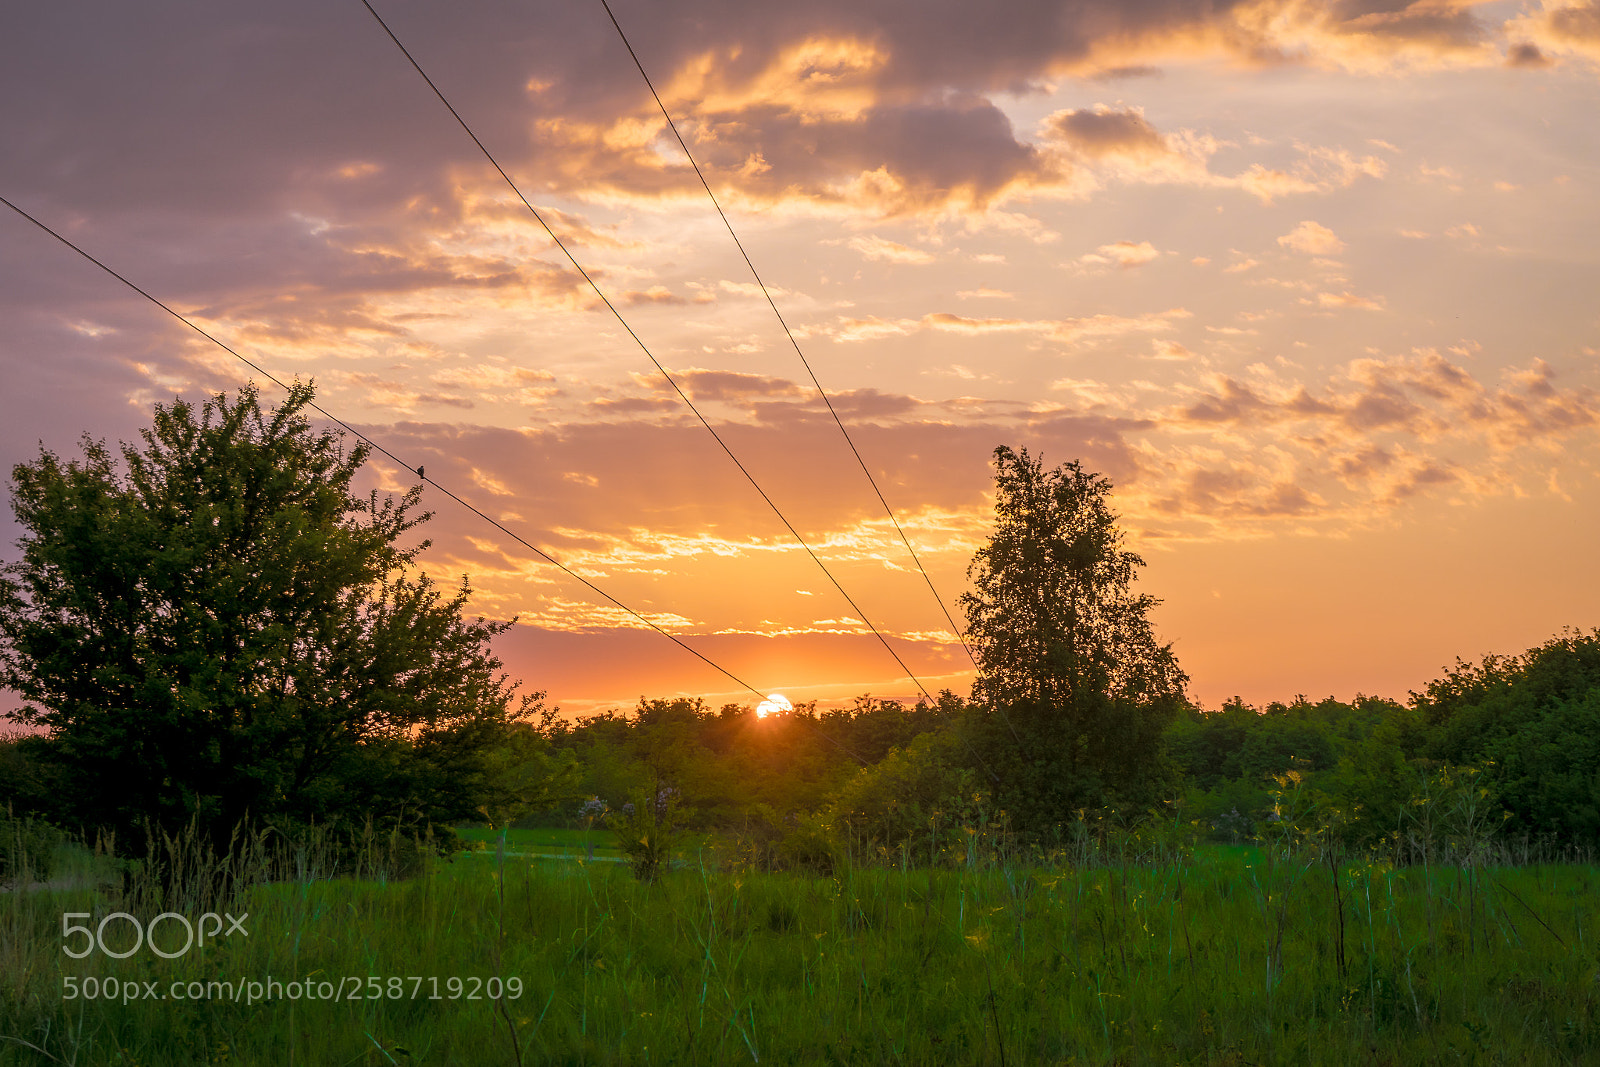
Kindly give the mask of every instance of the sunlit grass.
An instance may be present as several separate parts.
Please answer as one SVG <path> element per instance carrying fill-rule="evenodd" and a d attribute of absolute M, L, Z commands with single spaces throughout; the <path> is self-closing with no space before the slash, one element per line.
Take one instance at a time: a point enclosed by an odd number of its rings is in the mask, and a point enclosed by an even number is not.
<path fill-rule="evenodd" d="M 590 830 L 559 828 L 494 828 L 486 826 L 460 826 L 454 830 L 459 839 L 470 845 L 479 846 L 490 856 L 502 841 L 509 852 L 523 854 L 533 853 L 560 856 L 584 856 L 589 854 L 611 856 L 621 856 L 613 831 L 599 827 Z"/>
<path fill-rule="evenodd" d="M 249 911 L 249 938 L 233 936 L 169 962 L 144 951 L 124 960 L 64 956 L 61 913 L 90 911 L 95 920 L 123 905 L 115 886 L 6 894 L 0 907 L 0 1064 L 391 1063 L 1001 1063 L 1578 1063 L 1600 1052 L 1595 941 L 1597 871 L 1584 867 L 1388 869 L 1380 865 L 1321 866 L 1256 850 L 1205 850 L 1165 862 L 1052 869 L 986 861 L 953 870 L 844 867 L 833 878 L 717 869 L 692 862 L 644 884 L 617 863 L 520 859 L 439 861 L 413 880 L 307 878 L 254 886 L 232 911 Z M 267 1002 L 62 1000 L 63 978 L 156 982 L 250 979 L 383 980 L 383 998 Z M 521 978 L 522 996 L 501 1001 L 450 996 L 449 979 Z M 1344 904 L 1345 967 L 1337 964 L 1334 877 Z M 408 980 L 391 1000 L 391 975 Z"/>

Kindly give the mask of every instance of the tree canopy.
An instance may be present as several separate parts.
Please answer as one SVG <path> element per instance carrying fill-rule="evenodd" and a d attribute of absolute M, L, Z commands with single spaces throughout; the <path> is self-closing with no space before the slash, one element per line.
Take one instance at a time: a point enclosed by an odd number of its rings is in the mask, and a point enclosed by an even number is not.
<path fill-rule="evenodd" d="M 734 833 L 741 853 L 770 864 L 827 872 L 838 855 L 958 862 L 950 830 L 1042 833 L 1079 818 L 1103 827 L 1106 804 L 1134 819 L 1182 791 L 1186 818 L 1216 837 L 1246 837 L 1271 824 L 1275 789 L 1289 776 L 1343 843 L 1412 862 L 1460 836 L 1450 822 L 1464 811 L 1504 810 L 1504 833 L 1539 846 L 1592 848 L 1600 830 L 1600 633 L 1570 632 L 1524 654 L 1459 664 L 1405 704 L 1363 696 L 1251 707 L 1237 697 L 1210 714 L 1188 704 L 1185 675 L 1148 617 L 1158 601 L 1134 588 L 1143 560 L 1125 547 L 1106 478 L 1072 462 L 1051 469 L 1026 451 L 996 450 L 995 530 L 971 564 L 972 590 L 961 599 L 979 672 L 970 701 L 949 693 L 912 707 L 863 695 L 848 709 L 806 705 L 762 720 L 750 707 L 642 697 L 635 710 L 564 721 L 535 694 L 519 702 L 487 643 L 508 624 L 464 619 L 469 586 L 443 590 L 419 571 L 420 491 L 387 498 L 351 491 L 367 450 L 308 423 L 311 389 L 298 386 L 279 408 L 263 408 L 255 391 L 160 407 L 139 443 L 114 449 L 86 438 L 78 459 L 43 453 L 12 471 L 12 506 L 24 531 L 19 560 L 0 571 L 0 683 L 27 699 L 19 718 L 44 733 L 0 738 L 0 809 L 118 831 L 121 851 L 139 853 L 145 825 L 171 833 L 193 821 L 218 846 L 241 821 L 398 826 L 532 818 L 566 824 L 654 799 L 679 823 Z"/>
<path fill-rule="evenodd" d="M 1447 764 L 1483 766 L 1483 780 L 1522 830 L 1553 835 L 1557 840 L 1590 843 L 1600 841 L 1600 632 L 1569 631 L 1519 656 L 1486 656 L 1477 666 L 1462 661 L 1420 693 L 1412 693 L 1413 705 L 1428 729 L 1419 748 L 1424 755 Z"/>
<path fill-rule="evenodd" d="M 48 755 L 70 787 L 64 817 L 138 836 L 144 823 L 168 830 L 193 820 L 222 841 L 240 821 L 442 820 L 466 817 L 502 788 L 488 754 L 529 710 L 512 710 L 513 692 L 486 643 L 509 624 L 466 620 L 467 583 L 448 594 L 416 569 L 426 542 L 403 548 L 402 540 L 429 515 L 419 513 L 420 488 L 396 498 L 351 495 L 352 480 L 369 451 L 307 422 L 312 388 L 296 385 L 282 406 L 264 410 L 253 387 L 194 406 L 180 399 L 158 408 L 140 443 L 113 450 L 85 436 L 82 458 L 65 460 L 48 451 L 12 470 L 12 507 L 24 531 L 20 559 L 0 574 L 0 680 L 28 701 L 17 718 L 48 731 Z"/>
<path fill-rule="evenodd" d="M 1126 548 L 1110 504 L 1111 482 L 1074 461 L 1047 470 L 1039 458 L 1003 446 L 996 449 L 995 531 L 968 568 L 973 588 L 961 597 L 978 670 L 973 699 L 990 710 L 990 740 L 999 744 L 992 776 L 1000 780 L 1008 808 L 1026 824 L 1045 825 L 1065 819 L 1073 809 L 1114 800 L 1144 804 L 1153 800 L 1166 771 L 1161 755 L 1161 732 L 1183 704 L 1187 680 L 1170 648 L 1157 640 L 1147 613 L 1160 602 L 1131 588 L 1144 561 Z"/>

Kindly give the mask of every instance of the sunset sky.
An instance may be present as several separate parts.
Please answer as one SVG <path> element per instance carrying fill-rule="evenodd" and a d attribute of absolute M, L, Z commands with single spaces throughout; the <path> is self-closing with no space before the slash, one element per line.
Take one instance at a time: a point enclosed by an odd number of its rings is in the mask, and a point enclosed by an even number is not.
<path fill-rule="evenodd" d="M 1600 626 L 1600 2 L 1081 0 L 1069 3 L 613 1 L 613 9 L 951 612 L 992 516 L 992 449 L 1003 443 L 1106 473 L 1168 639 L 1203 705 L 1358 693 L 1403 697 L 1457 657 L 1524 650 L 1568 626 Z M 914 696 L 915 688 L 578 275 L 360 2 L 60 3 L 17 6 L 0 34 L 0 192 L 279 376 L 315 379 L 321 404 L 754 686 L 798 700 Z M 391 28 L 926 687 L 967 691 L 970 667 L 598 1 L 446 4 L 372 0 Z M 240 387 L 249 371 L 12 213 L 0 208 L 0 464 L 76 449 L 78 435 L 132 440 L 156 403 Z M 744 691 L 430 489 L 430 572 L 474 585 L 477 612 L 520 622 L 497 646 L 510 672 L 573 713 L 683 693 L 753 704 Z M 415 475 L 374 460 L 369 484 L 401 491 Z M 4 509 L 4 559 L 21 532 Z"/>

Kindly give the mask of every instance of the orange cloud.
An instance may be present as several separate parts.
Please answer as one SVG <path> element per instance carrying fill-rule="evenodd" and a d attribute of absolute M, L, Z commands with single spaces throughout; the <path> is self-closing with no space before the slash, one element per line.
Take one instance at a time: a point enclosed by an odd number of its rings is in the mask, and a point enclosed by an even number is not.
<path fill-rule="evenodd" d="M 1448 435 L 1477 436 L 1501 451 L 1559 437 L 1600 424 L 1600 393 L 1585 385 L 1562 391 L 1555 383 L 1555 371 L 1542 359 L 1509 376 L 1510 386 L 1490 389 L 1436 351 L 1422 350 L 1413 356 L 1394 359 L 1368 358 L 1351 361 L 1346 380 L 1355 389 L 1343 388 L 1335 381 L 1318 397 L 1302 384 L 1289 389 L 1265 390 L 1226 376 L 1216 379 L 1212 389 L 1170 415 L 1179 421 L 1204 424 L 1265 425 L 1294 420 L 1324 421 L 1354 432 L 1396 431 L 1425 440 Z M 1382 450 L 1360 452 L 1370 459 L 1384 457 Z"/>
<path fill-rule="evenodd" d="M 1362 177 L 1383 178 L 1388 166 L 1376 156 L 1356 156 L 1346 149 L 1296 144 L 1300 157 L 1287 170 L 1254 164 L 1234 176 L 1211 172 L 1209 160 L 1220 147 L 1214 139 L 1187 130 L 1165 135 L 1154 127 L 1139 108 L 1113 108 L 1102 104 L 1090 109 L 1068 109 L 1051 114 L 1040 127 L 1046 144 L 1065 154 L 1069 165 L 1062 168 L 1064 174 L 1071 172 L 1071 166 L 1087 167 L 1104 176 L 1126 181 L 1240 189 L 1267 203 L 1284 196 L 1323 193 L 1349 186 Z"/>
<path fill-rule="evenodd" d="M 847 242 L 849 247 L 863 255 L 867 259 L 894 263 L 923 264 L 934 262 L 933 255 L 921 249 L 916 249 L 872 235 L 853 237 Z"/>
<path fill-rule="evenodd" d="M 1187 318 L 1191 313 L 1183 308 L 1174 308 L 1163 312 L 1132 317 L 1101 314 L 1079 318 L 1035 320 L 1003 317 L 970 317 L 947 312 L 934 312 L 917 319 L 842 319 L 836 326 L 820 327 L 820 331 L 838 341 L 864 341 L 899 335 L 907 335 L 925 329 L 975 336 L 1000 333 L 1034 333 L 1064 343 L 1090 338 L 1112 337 L 1129 333 L 1166 331 L 1173 328 L 1173 320 Z"/>
<path fill-rule="evenodd" d="M 1309 255 L 1326 256 L 1336 254 L 1344 250 L 1345 244 L 1331 230 L 1312 220 L 1305 220 L 1289 233 L 1277 238 L 1277 242 L 1284 247 Z"/>
<path fill-rule="evenodd" d="M 1099 246 L 1096 253 L 1087 254 L 1079 258 L 1080 262 L 1091 263 L 1114 264 L 1123 269 L 1138 267 L 1159 257 L 1162 253 L 1147 241 L 1137 243 L 1125 240 Z"/>
<path fill-rule="evenodd" d="M 1317 305 L 1324 308 L 1352 308 L 1368 310 L 1383 310 L 1383 300 L 1360 296 L 1348 291 L 1340 293 L 1321 292 L 1317 296 Z"/>
<path fill-rule="evenodd" d="M 785 43 L 753 65 L 746 49 L 737 44 L 692 55 L 679 63 L 661 92 L 672 110 L 705 114 L 737 113 L 760 109 L 784 111 L 810 123 L 826 121 L 858 121 L 879 101 L 878 81 L 890 57 L 874 40 L 844 35 L 832 36 L 818 34 Z"/>
<path fill-rule="evenodd" d="M 802 395 L 803 390 L 793 382 L 752 373 L 717 370 L 692 369 L 674 372 L 674 377 L 695 400 L 731 401 L 758 398 L 791 397 Z"/>
<path fill-rule="evenodd" d="M 645 306 L 679 306 L 710 303 L 715 300 L 714 294 L 703 291 L 696 293 L 694 297 L 688 298 L 672 292 L 668 287 L 658 284 L 643 290 L 626 290 L 619 294 L 618 298 L 623 305 L 632 307 Z"/>
<path fill-rule="evenodd" d="M 1507 33 L 1525 38 L 1510 49 L 1506 59 L 1511 66 L 1538 68 L 1551 65 L 1550 56 L 1569 56 L 1600 64 L 1600 3 L 1595 0 L 1543 0 L 1538 10 L 1509 21 L 1505 28 Z"/>

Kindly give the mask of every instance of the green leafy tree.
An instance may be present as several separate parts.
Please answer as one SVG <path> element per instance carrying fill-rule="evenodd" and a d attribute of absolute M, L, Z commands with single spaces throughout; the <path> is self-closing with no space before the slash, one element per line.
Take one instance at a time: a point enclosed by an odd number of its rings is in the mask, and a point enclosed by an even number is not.
<path fill-rule="evenodd" d="M 1413 706 L 1427 728 L 1420 748 L 1427 757 L 1452 766 L 1483 766 L 1482 785 L 1496 795 L 1516 820 L 1510 829 L 1591 847 L 1600 840 L 1600 629 L 1586 633 L 1571 630 L 1519 656 L 1486 656 L 1478 666 L 1462 662 L 1413 698 Z"/>
<path fill-rule="evenodd" d="M 408 549 L 400 541 L 424 519 L 416 488 L 398 499 L 351 496 L 351 482 L 369 450 L 312 428 L 304 414 L 314 392 L 298 384 L 280 408 L 264 410 L 254 389 L 211 399 L 199 409 L 181 400 L 159 407 L 140 445 L 113 450 L 85 437 L 82 458 L 64 461 L 50 451 L 13 469 L 12 506 L 22 528 L 21 558 L 0 573 L 0 680 L 28 701 L 16 717 L 48 732 L 49 755 L 70 790 L 70 813 L 81 825 L 113 828 L 136 849 L 146 824 L 169 832 L 194 822 L 216 843 L 247 817 L 281 823 L 375 820 L 390 826 L 465 818 L 505 786 L 490 754 L 508 741 L 508 727 L 539 707 L 532 697 L 513 711 L 513 692 L 486 643 L 508 625 L 463 619 L 467 584 L 448 595 L 415 568 L 426 542 Z"/>
<path fill-rule="evenodd" d="M 1240 757 L 1253 728 L 1259 726 L 1260 714 L 1236 695 L 1217 711 L 1208 713 L 1193 708 L 1179 716 L 1169 729 L 1167 740 L 1169 752 L 1189 785 L 1202 790 L 1212 790 L 1223 782 L 1240 778 Z"/>
<path fill-rule="evenodd" d="M 996 449 L 996 528 L 988 544 L 977 552 L 969 569 L 973 589 L 961 597 L 978 669 L 973 699 L 987 710 L 987 740 L 999 798 L 1021 826 L 1035 829 L 1065 821 L 1076 808 L 1107 803 L 1149 805 L 1170 782 L 1170 766 L 1162 754 L 1162 731 L 1185 704 L 1186 677 L 1168 646 L 1157 641 L 1148 614 L 1160 601 L 1132 590 L 1142 558 L 1126 549 L 1110 503 L 1111 481 L 1072 462 L 1047 470 L 1038 458 L 1002 446 Z"/>

